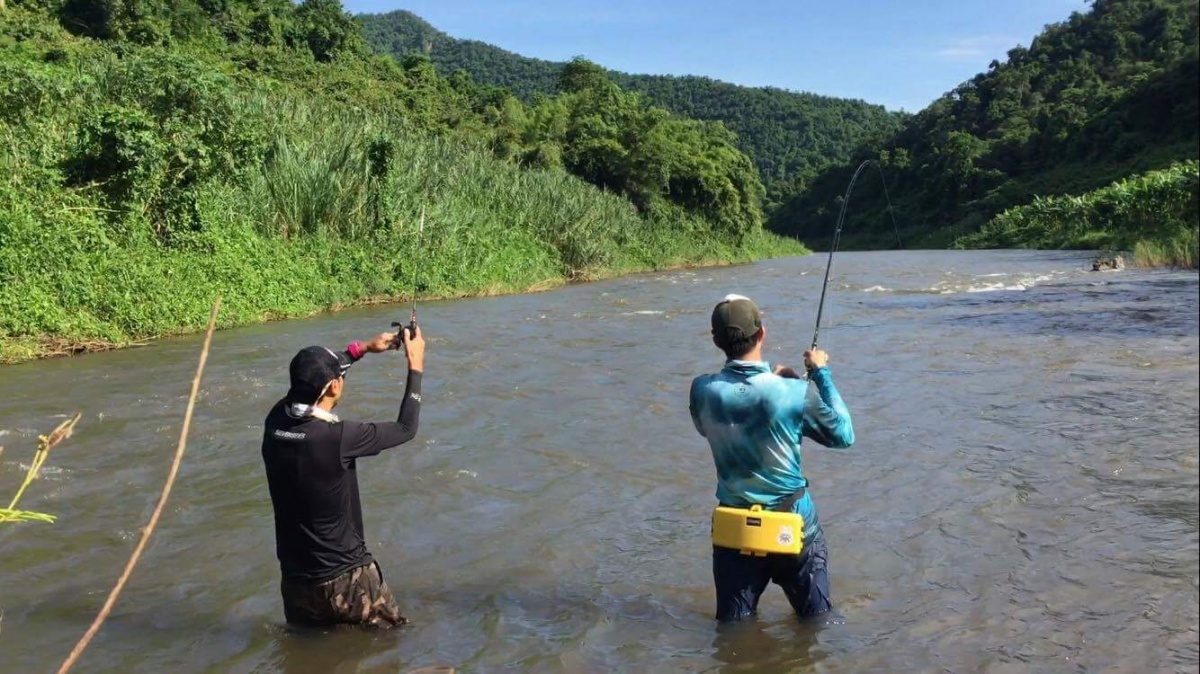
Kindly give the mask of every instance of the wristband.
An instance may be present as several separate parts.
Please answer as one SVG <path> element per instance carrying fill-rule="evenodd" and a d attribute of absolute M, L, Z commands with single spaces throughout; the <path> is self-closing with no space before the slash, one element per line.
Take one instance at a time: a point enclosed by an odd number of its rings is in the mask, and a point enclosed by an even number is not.
<path fill-rule="evenodd" d="M 364 354 L 363 345 L 359 340 L 348 344 L 347 350 L 351 357 L 355 360 L 361 359 Z"/>

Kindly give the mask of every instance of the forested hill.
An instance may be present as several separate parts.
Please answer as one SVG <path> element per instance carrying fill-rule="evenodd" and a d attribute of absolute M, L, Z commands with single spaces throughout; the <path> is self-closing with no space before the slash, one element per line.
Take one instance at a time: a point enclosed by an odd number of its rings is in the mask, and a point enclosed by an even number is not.
<path fill-rule="evenodd" d="M 856 166 L 865 159 L 877 157 L 884 170 L 906 246 L 940 247 L 971 233 L 1006 209 L 1031 202 L 1035 196 L 1059 194 L 1080 195 L 1125 178 L 1198 157 L 1198 6 L 1196 0 L 1097 0 L 1088 11 L 1073 13 L 1068 20 L 1048 26 L 1025 48 L 1013 48 L 1003 63 L 992 61 L 987 72 L 966 81 L 905 122 L 904 127 L 884 142 L 863 144 L 843 166 L 825 172 L 803 192 L 773 215 L 771 228 L 823 246 L 831 233 L 840 198 Z M 878 176 L 862 176 L 848 206 L 843 246 L 887 247 L 893 244 L 892 228 Z M 1133 227 L 1127 220 L 1115 226 Z"/>
<path fill-rule="evenodd" d="M 607 78 L 625 90 L 643 93 L 650 102 L 687 118 L 722 122 L 738 135 L 739 147 L 754 160 L 767 191 L 767 210 L 797 191 L 797 187 L 830 163 L 843 161 L 857 146 L 871 138 L 881 138 L 898 129 L 904 116 L 864 102 L 768 88 L 743 87 L 696 76 L 683 77 L 629 74 L 607 70 Z M 400 58 L 416 53 L 428 55 L 440 74 L 447 76 L 461 68 L 477 83 L 505 87 L 527 103 L 537 94 L 556 94 L 562 63 L 525 57 L 479 41 L 456 39 L 440 31 L 409 11 L 397 11 L 385 14 L 358 16 L 366 40 L 376 51 Z"/>
<path fill-rule="evenodd" d="M 723 125 L 677 117 L 607 80 L 598 66 L 576 60 L 562 70 L 561 94 L 524 105 L 506 90 L 476 86 L 464 76 L 439 77 L 428 59 L 417 54 L 401 61 L 369 52 L 357 23 L 336 0 L 0 0 L 0 289 L 0 363 L 117 345 L 205 327 L 213 296 L 222 295 L 221 327 L 412 295 L 413 264 L 421 264 L 424 298 L 518 291 L 628 272 L 804 252 L 795 241 L 763 233 L 762 184 L 752 162 Z M 429 215 L 429 238 L 417 236 L 419 214 Z"/>

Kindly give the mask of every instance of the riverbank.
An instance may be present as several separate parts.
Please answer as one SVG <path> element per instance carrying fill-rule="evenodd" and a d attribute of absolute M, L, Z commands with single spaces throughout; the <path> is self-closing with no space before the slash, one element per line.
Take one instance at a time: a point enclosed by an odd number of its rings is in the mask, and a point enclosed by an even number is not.
<path fill-rule="evenodd" d="M 145 274 L 149 277 L 158 276 L 171 286 L 144 287 L 134 295 L 165 303 L 157 306 L 138 301 L 127 306 L 126 315 L 117 315 L 103 325 L 86 311 L 75 311 L 72 322 L 56 333 L 0 334 L 0 365 L 143 346 L 161 338 L 202 332 L 202 316 L 195 313 L 221 293 L 224 301 L 218 329 L 225 329 L 336 312 L 357 307 L 411 301 L 411 280 L 407 264 L 400 265 L 387 289 L 372 291 L 369 284 L 350 289 L 338 284 L 350 282 L 344 273 L 321 281 L 319 269 L 346 251 L 330 250 L 322 261 L 303 241 L 294 243 L 291 250 L 272 249 L 271 242 L 261 241 L 265 257 L 292 254 L 292 263 L 285 266 L 301 276 L 271 280 L 284 289 L 275 296 L 290 299 L 273 305 L 252 289 L 261 286 L 260 280 L 248 275 L 229 276 L 219 283 L 198 282 L 222 266 L 217 259 L 207 265 L 173 269 L 156 266 Z M 619 251 L 613 266 L 589 269 L 573 278 L 536 264 L 528 267 L 521 276 L 507 279 L 490 272 L 471 279 L 456 279 L 446 274 L 449 267 L 487 272 L 487 264 L 455 263 L 436 249 L 427 255 L 427 268 L 418 271 L 421 276 L 419 302 L 542 292 L 573 284 L 594 282 L 635 274 L 685 268 L 728 266 L 769 258 L 805 255 L 812 252 L 796 241 L 765 232 L 747 237 L 738 247 L 714 237 L 699 237 L 693 243 L 668 237 L 658 240 L 657 261 L 644 258 L 649 249 Z M 175 297 L 176 306 L 187 306 L 187 313 L 175 325 L 154 329 L 121 329 L 121 323 L 175 313 L 167 297 Z M 21 309 L 27 315 L 45 308 L 43 293 L 36 291 L 24 296 L 29 303 L 19 307 L 20 292 L 0 301 L 14 318 Z M 382 269 L 382 256 L 364 263 L 366 269 Z M 253 258 L 245 261 L 243 270 L 263 270 Z M 123 278 L 130 280 L 137 267 L 127 267 Z M 116 287 L 117 294 L 131 297 Z M 137 305 L 137 317 L 130 312 Z M 151 325 L 166 325 L 155 320 Z"/>
<path fill-rule="evenodd" d="M 1037 197 L 1029 204 L 1006 211 L 989 222 L 978 232 L 959 238 L 955 243 L 956 248 L 1026 248 L 1130 251 L 1134 266 L 1197 269 L 1200 264 L 1200 163 L 1194 160 L 1177 163 L 1168 168 L 1132 176 L 1086 194 Z"/>

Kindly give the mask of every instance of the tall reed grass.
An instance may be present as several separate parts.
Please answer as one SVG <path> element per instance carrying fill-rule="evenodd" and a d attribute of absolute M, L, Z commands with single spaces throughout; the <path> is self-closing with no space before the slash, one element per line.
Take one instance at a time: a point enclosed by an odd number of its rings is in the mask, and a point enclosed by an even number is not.
<path fill-rule="evenodd" d="M 61 423 L 48 435 L 39 436 L 38 445 L 24 479 L 7 507 L 0 509 L 0 523 L 37 521 L 51 523 L 56 520 L 56 516 L 40 512 L 21 510 L 17 507 L 26 490 L 37 477 L 51 449 L 70 437 L 81 416 L 78 412 L 75 416 Z M 4 449 L 0 447 L 0 455 Z"/>

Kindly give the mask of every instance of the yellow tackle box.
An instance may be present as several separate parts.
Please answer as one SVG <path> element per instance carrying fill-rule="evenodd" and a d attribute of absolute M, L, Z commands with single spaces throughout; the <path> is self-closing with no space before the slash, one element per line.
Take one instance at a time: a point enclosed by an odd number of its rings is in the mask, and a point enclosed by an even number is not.
<path fill-rule="evenodd" d="M 749 509 L 718 506 L 714 509 L 712 517 L 712 537 L 714 545 L 738 550 L 745 554 L 763 556 L 769 553 L 797 555 L 803 550 L 804 519 L 799 513 L 764 510 L 761 505 L 753 505 Z"/>

